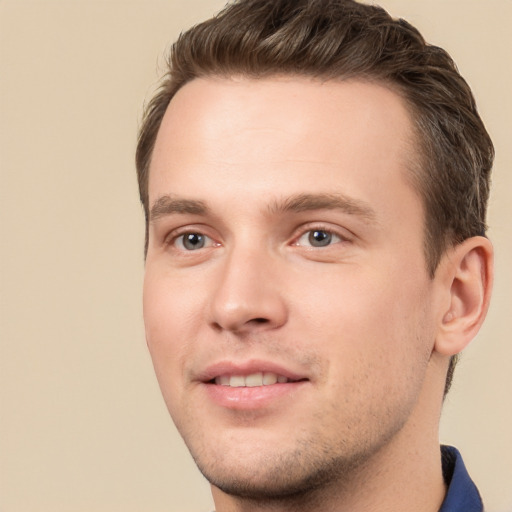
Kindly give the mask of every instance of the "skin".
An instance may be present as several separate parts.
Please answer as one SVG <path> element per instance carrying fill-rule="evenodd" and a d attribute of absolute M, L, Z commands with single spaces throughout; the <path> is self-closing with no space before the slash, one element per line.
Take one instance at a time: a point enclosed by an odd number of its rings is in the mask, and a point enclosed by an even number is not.
<path fill-rule="evenodd" d="M 382 85 L 352 81 L 322 83 L 304 78 L 276 77 L 267 80 L 200 78 L 184 86 L 170 103 L 158 135 L 150 169 L 149 198 L 152 211 L 144 288 L 144 313 L 147 340 L 160 386 L 171 415 L 201 471 L 211 481 L 217 512 L 260 510 L 377 510 L 437 511 L 444 497 L 437 429 L 449 356 L 461 350 L 478 329 L 488 304 L 491 247 L 484 239 L 475 238 L 448 252 L 432 280 L 428 274 L 423 251 L 424 215 L 421 200 L 407 180 L 409 156 L 415 153 L 410 116 L 400 97 Z M 298 384 L 277 384 L 262 391 L 230 391 L 206 382 L 216 373 L 249 373 L 270 365 L 302 379 Z M 204 244 L 184 245 L 184 233 L 200 235 Z M 322 247 L 310 236 L 315 230 L 332 239 Z"/>

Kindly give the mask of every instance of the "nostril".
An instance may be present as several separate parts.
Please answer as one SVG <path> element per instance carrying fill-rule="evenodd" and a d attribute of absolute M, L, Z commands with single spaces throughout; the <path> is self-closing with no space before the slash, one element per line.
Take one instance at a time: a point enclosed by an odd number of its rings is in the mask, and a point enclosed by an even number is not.
<path fill-rule="evenodd" d="M 268 321 L 268 319 L 264 318 L 257 318 L 253 319 L 253 322 L 258 323 L 267 323 Z"/>

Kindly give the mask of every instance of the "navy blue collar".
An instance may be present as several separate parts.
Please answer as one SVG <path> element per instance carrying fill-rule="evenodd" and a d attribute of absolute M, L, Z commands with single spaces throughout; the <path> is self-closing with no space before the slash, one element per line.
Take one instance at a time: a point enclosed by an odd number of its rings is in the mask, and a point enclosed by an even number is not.
<path fill-rule="evenodd" d="M 442 446 L 441 450 L 443 474 L 446 483 L 448 487 L 444 501 L 439 512 L 483 512 L 483 504 L 479 493 L 475 485 L 468 474 L 460 453 L 456 448 L 449 446 Z"/>

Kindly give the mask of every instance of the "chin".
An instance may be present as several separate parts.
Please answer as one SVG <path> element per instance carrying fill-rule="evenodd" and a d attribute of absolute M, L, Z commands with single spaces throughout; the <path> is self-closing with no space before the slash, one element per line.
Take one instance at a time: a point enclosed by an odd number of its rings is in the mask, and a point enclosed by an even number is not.
<path fill-rule="evenodd" d="M 228 495 L 257 501 L 302 498 L 336 482 L 340 484 L 356 472 L 356 468 L 366 461 L 367 454 L 358 454 L 350 457 L 342 456 L 335 457 L 318 447 L 304 446 L 286 453 L 260 453 L 251 460 L 241 454 L 226 454 L 208 458 L 192 454 L 200 471 L 212 485 Z"/>

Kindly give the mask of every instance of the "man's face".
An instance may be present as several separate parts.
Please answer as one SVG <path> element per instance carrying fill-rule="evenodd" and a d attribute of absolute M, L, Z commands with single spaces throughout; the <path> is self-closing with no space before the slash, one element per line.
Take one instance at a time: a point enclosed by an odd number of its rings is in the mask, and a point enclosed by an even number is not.
<path fill-rule="evenodd" d="M 423 250 L 423 213 L 421 200 L 407 181 L 408 164 L 414 155 L 411 123 L 401 98 L 380 85 L 353 81 L 321 83 L 303 78 L 258 79 L 200 79 L 187 84 L 172 100 L 158 134 L 149 177 L 150 225 L 144 292 L 144 313 L 147 341 L 167 407 L 201 470 L 214 485 L 230 493 L 252 496 L 279 496 L 337 477 L 369 461 L 385 446 L 398 442 L 406 429 L 419 428 L 417 419 L 435 336 L 434 280 L 428 278 Z"/>

